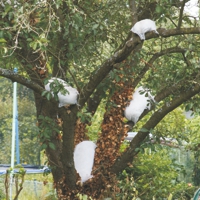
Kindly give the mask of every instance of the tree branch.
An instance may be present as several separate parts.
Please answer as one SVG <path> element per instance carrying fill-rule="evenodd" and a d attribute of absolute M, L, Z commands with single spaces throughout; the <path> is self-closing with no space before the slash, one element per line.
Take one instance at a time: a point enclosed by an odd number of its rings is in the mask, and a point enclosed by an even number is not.
<path fill-rule="evenodd" d="M 193 34 L 200 34 L 200 27 L 195 27 L 193 28 L 187 28 L 173 29 L 169 29 L 169 30 L 162 28 L 157 29 L 157 30 L 159 33 L 159 35 L 154 33 L 155 32 L 148 32 L 145 37 L 146 39 L 147 40 L 161 36 L 162 37 L 169 37 L 178 35 Z"/>
<path fill-rule="evenodd" d="M 91 77 L 88 83 L 83 88 L 80 94 L 79 105 L 83 106 L 84 104 L 97 86 L 107 75 L 113 68 L 116 63 L 119 63 L 125 59 L 133 50 L 137 45 L 141 43 L 141 41 L 138 36 L 138 38 L 135 38 L 126 43 L 123 48 L 118 51 L 112 56 L 105 61 L 101 67 L 97 71 L 93 72 L 93 76 L 92 74 Z"/>
<path fill-rule="evenodd" d="M 133 36 L 130 40 L 126 41 L 125 42 L 123 47 L 116 52 L 116 53 L 106 60 L 98 70 L 93 72 L 93 74 L 90 79 L 88 83 L 83 87 L 80 94 L 79 105 L 83 106 L 89 97 L 93 92 L 97 86 L 107 75 L 113 68 L 116 63 L 119 63 L 129 56 L 132 51 L 142 42 L 139 38 L 138 36 Z M 177 35 L 190 34 L 200 34 L 200 27 L 195 27 L 197 28 L 190 28 L 172 29 L 166 30 L 168 29 L 158 29 L 159 35 L 159 36 L 154 32 L 150 32 L 146 34 L 146 40 L 147 40 L 161 36 L 162 37 L 168 37 Z"/>
<path fill-rule="evenodd" d="M 135 88 L 144 76 L 145 74 L 149 69 L 150 68 L 151 68 L 155 60 L 164 55 L 174 53 L 185 53 L 186 51 L 186 50 L 179 47 L 174 47 L 166 49 L 154 54 L 150 60 L 145 64 L 144 68 L 143 68 L 135 79 L 133 84 L 134 86 Z"/>
<path fill-rule="evenodd" d="M 0 76 L 7 78 L 13 81 L 13 82 L 17 82 L 31 89 L 37 93 L 41 93 L 40 94 L 44 91 L 44 88 L 43 88 L 36 83 L 28 79 L 27 79 L 20 75 L 10 70 L 0 68 Z"/>
<path fill-rule="evenodd" d="M 179 106 L 186 101 L 200 92 L 200 85 L 198 82 L 194 87 L 186 92 L 184 90 L 179 92 L 182 92 L 178 97 L 171 101 L 171 103 L 167 103 L 162 107 L 155 112 L 143 127 L 144 129 L 149 130 L 153 129 L 167 114 Z M 150 132 L 147 132 L 139 131 L 137 135 L 134 137 L 126 151 L 123 153 L 121 157 L 119 157 L 111 168 L 110 171 L 113 173 L 118 173 L 122 171 L 126 167 L 129 162 L 132 162 L 133 158 L 137 153 L 135 150 L 138 148 L 149 133 Z"/>
<path fill-rule="evenodd" d="M 163 100 L 171 94 L 173 94 L 178 90 L 182 87 L 181 86 L 187 82 L 187 80 L 183 80 L 177 84 L 172 86 L 173 87 L 164 88 L 154 97 L 156 98 L 154 98 L 157 103 L 158 103 Z M 144 110 L 144 111 L 139 118 L 139 120 L 138 121 L 142 119 L 146 114 L 150 112 L 153 108 L 149 110 L 149 109 Z"/>
<path fill-rule="evenodd" d="M 154 61 L 160 57 L 167 54 L 176 53 L 182 53 L 184 56 L 184 52 L 186 52 L 186 50 L 179 47 L 172 47 L 174 48 L 169 48 L 154 54 L 152 58 L 146 63 L 144 68 L 141 71 L 136 78 L 133 83 L 133 88 L 135 88 L 144 76 L 147 71 L 152 67 Z M 159 102 L 171 94 L 172 94 L 172 92 L 177 90 L 181 85 L 187 81 L 188 80 L 182 80 L 182 81 L 170 88 L 165 88 L 160 91 L 156 96 L 155 98 L 154 98 L 157 103 Z M 144 111 L 139 118 L 138 122 L 140 120 L 155 107 L 153 105 L 151 110 L 147 109 L 144 110 Z M 130 132 L 135 124 L 133 122 L 129 121 L 128 120 L 127 125 L 129 125 Z"/>
<path fill-rule="evenodd" d="M 129 0 L 129 4 L 131 15 L 132 19 L 131 17 L 132 25 L 133 25 L 138 21 L 137 10 L 135 0 Z"/>
<path fill-rule="evenodd" d="M 182 22 L 183 13 L 186 0 L 183 0 L 182 5 L 180 11 L 179 19 L 178 24 L 177 30 L 178 29 L 180 29 Z"/>

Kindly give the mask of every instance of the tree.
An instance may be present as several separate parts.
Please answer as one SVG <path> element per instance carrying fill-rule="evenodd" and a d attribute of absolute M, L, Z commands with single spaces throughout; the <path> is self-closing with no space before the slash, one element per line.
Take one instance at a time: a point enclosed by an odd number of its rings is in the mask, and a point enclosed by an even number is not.
<path fill-rule="evenodd" d="M 33 96 L 33 92 L 29 89 L 18 84 L 17 94 L 18 98 L 18 119 L 20 147 L 20 157 L 24 165 L 25 163 L 39 165 L 40 163 L 40 148 L 38 145 L 38 129 L 36 125 L 37 120 L 36 117 L 36 110 L 34 105 Z M 13 91 L 12 86 L 12 82 L 5 79 L 6 78 L 1 78 L 0 81 L 1 94 L 0 97 L 0 107 L 1 111 L 0 122 L 0 145 L 1 143 L 0 162 L 2 164 L 6 164 L 10 163 L 11 157 L 10 150 L 11 152 L 11 148 L 12 118 L 12 95 Z"/>
<path fill-rule="evenodd" d="M 134 158 L 140 146 L 151 130 L 171 111 L 183 104 L 189 109 L 198 110 L 198 95 L 200 91 L 199 80 L 199 62 L 198 58 L 200 26 L 198 20 L 184 12 L 187 0 L 181 1 L 169 1 L 162 0 L 138 1 L 134 0 L 124 1 L 106 1 L 92 0 L 80 1 L 60 0 L 56 1 L 44 0 L 33 0 L 27 1 L 20 0 L 13 2 L 8 1 L 0 6 L 1 14 L 1 61 L 0 75 L 34 90 L 35 102 L 40 133 L 39 137 L 41 145 L 45 150 L 52 172 L 59 199 L 76 199 L 79 192 L 100 200 L 106 190 L 112 190 L 116 180 L 115 175 L 123 170 Z M 78 184 L 79 178 L 74 167 L 73 157 L 74 145 L 88 137 L 86 127 L 91 124 L 89 116 L 93 116 L 102 100 L 107 103 L 101 126 L 101 133 L 98 138 L 93 171 L 94 177 L 82 185 Z M 143 122 L 142 127 L 127 149 L 120 154 L 119 148 L 128 131 L 133 129 L 135 124 L 124 120 L 124 110 L 131 98 L 134 88 L 140 85 L 151 89 L 155 97 L 156 105 L 150 110 L 145 110 L 139 119 Z M 79 96 L 78 105 L 72 105 L 68 107 L 58 107 L 58 101 L 43 89 L 45 81 L 51 77 L 60 77 L 79 90 Z M 146 33 L 146 41 L 141 41 L 137 35 L 130 32 L 131 27 L 138 21 L 147 18 L 155 20 L 158 28 L 159 35 L 153 32 Z M 18 68 L 18 73 L 13 72 L 14 67 Z"/>

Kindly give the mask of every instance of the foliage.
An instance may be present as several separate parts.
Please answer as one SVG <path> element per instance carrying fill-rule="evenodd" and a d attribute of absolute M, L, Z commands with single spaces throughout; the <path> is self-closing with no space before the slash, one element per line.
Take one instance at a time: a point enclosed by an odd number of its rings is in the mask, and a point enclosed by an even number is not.
<path fill-rule="evenodd" d="M 56 196 L 56 192 L 54 188 L 53 189 L 52 176 L 45 176 L 44 178 L 43 174 L 26 174 L 24 178 L 23 188 L 19 195 L 18 199 L 23 200 L 28 200 L 26 199 L 33 200 L 43 200 L 50 195 L 52 195 Z M 2 175 L 0 181 L 0 187 L 4 192 L 4 185 L 5 175 Z M 15 184 L 12 184 L 12 192 L 14 195 L 15 191 Z M 4 195 L 5 197 L 5 193 L 3 193 Z M 6 199 L 2 199 L 0 200 L 4 200 Z"/>
<path fill-rule="evenodd" d="M 176 190 L 173 195 L 173 199 L 178 199 L 176 198 L 185 200 L 189 199 L 192 199 L 197 188 L 193 186 L 184 185 L 182 184 L 183 185 L 178 185 L 176 188 Z"/>
<path fill-rule="evenodd" d="M 3 190 L 1 188 L 0 191 L 0 197 L 2 200 L 5 199 L 6 196 Z"/>
<path fill-rule="evenodd" d="M 20 152 L 21 162 L 25 164 L 40 164 L 40 159 L 38 159 L 40 152 L 38 145 L 38 141 L 37 137 L 38 133 L 38 129 L 36 125 L 35 109 L 34 104 L 32 100 L 33 96 L 29 89 L 29 91 L 27 98 L 22 95 L 26 96 L 28 91 L 18 84 L 18 114 L 19 128 Z M 12 128 L 12 89 L 12 84 L 4 79 L 4 82 L 1 82 L 0 85 L 3 89 L 1 94 L 0 107 L 1 111 L 0 130 L 0 141 L 2 149 L 0 153 L 0 163 L 10 163 L 11 136 Z M 26 91 L 24 95 L 24 91 Z"/>
<path fill-rule="evenodd" d="M 60 131 L 58 126 L 56 126 L 55 120 L 54 122 L 51 118 L 42 116 L 41 114 L 38 118 L 41 122 L 39 128 L 40 126 L 40 136 L 39 134 L 40 139 L 41 143 L 42 141 L 41 150 L 45 149 L 49 146 L 51 148 L 55 150 L 55 148 L 54 144 L 50 142 L 51 140 L 50 141 L 51 135 L 51 131 L 56 131 L 59 135 L 60 133 Z"/>
<path fill-rule="evenodd" d="M 181 188 L 185 188 L 186 184 L 177 182 L 178 174 L 180 174 L 181 166 L 177 165 L 178 164 L 173 163 L 169 156 L 169 152 L 165 149 L 155 152 L 150 152 L 149 153 L 150 149 L 146 149 L 146 154 L 139 154 L 132 166 L 123 171 L 119 176 L 119 186 L 121 190 L 120 194 L 117 195 L 124 199 L 130 199 L 138 197 L 144 199 L 150 200 L 154 198 L 157 199 L 167 198 L 170 193 L 174 194 Z"/>
<path fill-rule="evenodd" d="M 194 152 L 194 162 L 193 175 L 193 179 L 194 185 L 199 186 L 200 182 L 199 175 L 200 171 L 199 164 L 200 154 L 199 141 L 200 143 L 199 132 L 200 128 L 199 123 L 199 117 L 195 117 L 194 119 L 187 121 L 187 132 L 190 133 L 190 141 L 187 145 L 187 149 L 190 151 Z"/>
<path fill-rule="evenodd" d="M 90 123 L 87 128 L 88 132 L 88 134 L 90 138 L 92 141 L 96 141 L 98 137 L 98 135 L 100 132 L 101 128 L 100 126 L 103 119 L 102 114 L 103 113 L 105 112 L 105 107 L 104 109 L 105 103 L 106 102 L 102 101 L 98 108 L 98 109 L 95 113 L 93 117 L 91 118 Z"/>
<path fill-rule="evenodd" d="M 191 120 L 185 118 L 182 110 L 180 108 L 175 110 L 162 120 L 156 128 L 152 132 L 155 137 L 153 137 L 155 143 L 150 146 L 150 148 L 142 149 L 139 151 L 145 153 L 140 153 L 134 161 L 132 166 L 123 171 L 121 175 L 119 175 L 119 186 L 121 190 L 120 194 L 116 195 L 123 199 L 133 198 L 150 199 L 154 198 L 159 199 L 160 197 L 167 198 L 170 192 L 172 195 L 173 199 L 185 199 L 192 198 L 196 189 L 193 185 L 193 181 L 197 184 L 198 177 L 197 173 L 193 179 L 194 173 L 196 162 L 194 158 L 198 151 L 194 150 L 197 146 L 194 144 L 199 144 L 198 138 L 199 126 L 199 117 L 196 117 Z M 141 148 L 148 147 L 145 145 L 141 145 Z M 178 140 L 181 136 L 182 140 Z M 159 145 L 161 141 L 163 144 Z"/>
<path fill-rule="evenodd" d="M 79 111 L 77 114 L 77 116 L 80 118 L 81 122 L 85 123 L 83 122 L 90 122 L 92 117 L 91 114 L 92 113 L 87 112 L 87 110 L 86 109 L 82 109 L 80 113 Z"/>
<path fill-rule="evenodd" d="M 9 187 L 12 187 L 12 183 L 11 185 L 10 182 L 12 180 L 14 180 L 15 188 L 16 188 L 15 190 L 15 194 L 13 200 L 17 200 L 19 195 L 23 188 L 24 181 L 24 177 L 26 173 L 26 171 L 21 165 L 17 165 L 13 167 L 15 168 L 13 169 L 13 168 L 9 168 L 6 172 L 4 185 L 5 185 L 6 200 L 13 197 L 9 197 Z M 13 174 L 13 170 L 15 169 L 16 170 L 18 171 L 14 173 Z M 13 176 L 12 177 L 12 178 L 9 177 Z"/>
<path fill-rule="evenodd" d="M 45 200 L 57 200 L 57 198 L 55 194 L 55 192 L 49 192 L 47 195 L 46 193 Z"/>

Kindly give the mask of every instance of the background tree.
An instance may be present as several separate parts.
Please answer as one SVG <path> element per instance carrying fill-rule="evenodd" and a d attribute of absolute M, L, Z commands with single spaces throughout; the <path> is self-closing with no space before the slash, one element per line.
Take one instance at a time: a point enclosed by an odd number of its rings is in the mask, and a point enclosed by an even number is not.
<path fill-rule="evenodd" d="M 40 148 L 38 144 L 39 140 L 38 139 L 38 129 L 36 125 L 37 120 L 36 117 L 36 111 L 34 103 L 33 92 L 29 89 L 23 86 L 18 84 L 17 94 L 18 98 L 18 117 L 19 131 L 20 149 L 20 153 L 21 163 L 24 164 L 40 165 Z M 0 81 L 1 94 L 0 97 L 0 107 L 1 111 L 0 120 L 0 145 L 1 143 L 0 162 L 2 164 L 6 164 L 10 163 L 11 157 L 11 149 L 12 117 L 12 96 L 13 90 L 12 86 L 13 86 L 12 82 L 5 79 L 6 78 L 1 78 Z"/>
<path fill-rule="evenodd" d="M 145 154 L 138 154 L 138 156 L 135 160 L 133 166 L 128 168 L 121 173 L 119 184 L 122 192 L 117 195 L 121 195 L 121 199 L 132 199 L 138 197 L 142 199 L 150 199 L 154 198 L 159 199 L 168 197 L 170 194 L 174 194 L 180 188 L 183 190 L 185 183 L 177 181 L 180 170 L 180 166 L 172 162 L 172 161 L 169 157 L 169 152 L 164 148 L 159 151 L 155 152 L 148 151 L 151 149 L 145 149 Z"/>
<path fill-rule="evenodd" d="M 41 146 L 45 150 L 52 172 L 59 199 L 75 199 L 77 193 L 87 194 L 95 198 L 100 199 L 104 192 L 108 189 L 112 191 L 111 186 L 115 184 L 115 175 L 120 172 L 132 161 L 144 139 L 148 136 L 150 130 L 154 129 L 167 114 L 182 104 L 186 105 L 194 110 L 198 111 L 198 95 L 200 91 L 199 80 L 199 42 L 200 26 L 197 18 L 190 17 L 183 11 L 187 1 L 168 1 L 162 0 L 138 1 L 134 0 L 124 1 L 92 1 L 60 0 L 56 1 L 42 0 L 27 1 L 19 0 L 14 2 L 6 1 L 0 7 L 1 26 L 0 37 L 2 57 L 1 61 L 0 75 L 25 86 L 33 90 L 37 115 L 40 131 L 39 135 Z M 101 132 L 98 137 L 93 172 L 94 177 L 82 186 L 77 183 L 78 177 L 74 167 L 73 157 L 74 145 L 88 137 L 86 127 L 91 121 L 87 116 L 93 116 L 102 100 L 107 103 L 101 126 Z M 127 106 L 135 87 L 140 85 L 149 88 L 155 96 L 156 106 L 149 111 L 144 111 L 139 120 L 143 121 L 141 128 L 126 150 L 120 154 L 120 146 L 129 130 L 133 129 L 134 123 L 125 121 L 123 116 L 125 107 Z M 51 77 L 59 77 L 78 89 L 80 93 L 78 103 L 67 108 L 63 107 L 59 108 L 57 101 L 44 93 L 44 82 Z M 148 18 L 156 21 L 159 35 L 152 32 L 146 34 L 146 40 L 142 42 L 137 35 L 130 32 L 131 27 L 138 21 Z M 14 66 L 18 68 L 18 75 L 13 72 Z M 62 126 L 58 126 L 58 117 L 62 122 Z"/>

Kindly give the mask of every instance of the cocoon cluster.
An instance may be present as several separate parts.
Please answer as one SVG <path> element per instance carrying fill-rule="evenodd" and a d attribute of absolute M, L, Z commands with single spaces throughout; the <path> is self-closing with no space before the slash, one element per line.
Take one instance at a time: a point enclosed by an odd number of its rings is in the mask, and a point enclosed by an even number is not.
<path fill-rule="evenodd" d="M 94 160 L 95 151 L 96 145 L 94 142 L 90 141 L 84 141 L 76 145 L 74 152 L 74 162 L 76 171 L 78 172 L 81 178 L 81 181 L 82 183 L 93 177 L 91 174 L 93 166 Z"/>
<path fill-rule="evenodd" d="M 156 27 L 155 22 L 149 19 L 143 19 L 145 20 L 138 21 L 131 29 L 131 31 L 139 36 L 141 40 L 145 40 L 145 34 L 146 32 L 155 31 L 155 33 L 160 34 L 156 31 Z"/>
<path fill-rule="evenodd" d="M 77 89 L 74 88 L 70 86 L 63 80 L 59 78 L 54 78 L 56 77 L 52 78 L 51 78 L 45 86 L 45 88 L 47 91 L 51 91 L 54 86 L 55 88 L 56 84 L 51 86 L 50 88 L 50 84 L 56 81 L 60 82 L 58 83 L 62 85 L 63 85 L 63 86 L 66 91 L 66 92 L 64 95 L 62 92 L 58 92 L 59 107 L 70 105 L 77 104 L 77 101 L 79 93 L 78 93 Z M 53 95 L 53 92 L 52 93 Z"/>
<path fill-rule="evenodd" d="M 146 109 L 150 109 L 151 107 L 151 102 L 154 101 L 154 98 L 149 92 L 147 97 L 146 94 L 144 87 L 143 89 L 143 87 L 139 87 L 133 94 L 133 101 L 132 99 L 130 103 L 125 109 L 124 115 L 129 121 L 133 121 L 135 123 L 137 122 L 140 116 L 143 112 Z"/>

